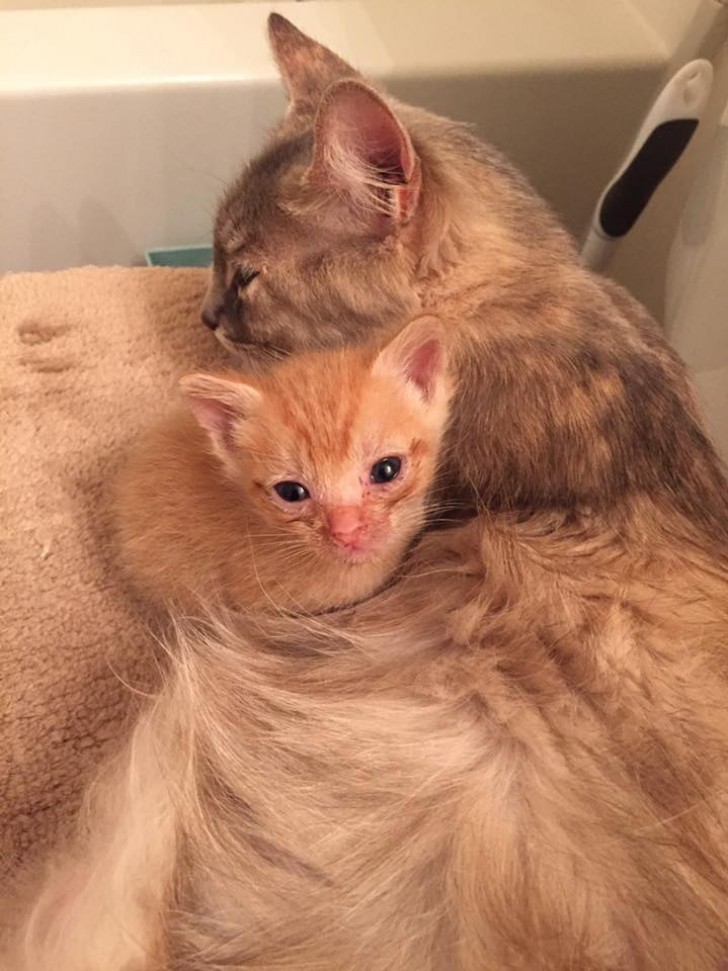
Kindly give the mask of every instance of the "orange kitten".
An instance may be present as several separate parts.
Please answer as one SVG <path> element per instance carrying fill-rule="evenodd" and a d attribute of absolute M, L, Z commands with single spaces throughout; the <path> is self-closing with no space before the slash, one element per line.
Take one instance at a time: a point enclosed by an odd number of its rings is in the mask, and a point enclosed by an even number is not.
<path fill-rule="evenodd" d="M 446 423 L 449 397 L 443 333 L 435 318 L 420 318 L 377 353 L 369 347 L 313 353 L 287 360 L 264 376 L 195 374 L 180 382 L 190 408 L 173 416 L 152 433 L 132 459 L 120 482 L 117 507 L 124 564 L 140 589 L 153 597 L 190 606 L 199 598 L 218 598 L 234 605 L 317 608 L 354 601 L 371 593 L 390 575 L 424 522 L 427 493 L 435 474 L 438 444 Z"/>

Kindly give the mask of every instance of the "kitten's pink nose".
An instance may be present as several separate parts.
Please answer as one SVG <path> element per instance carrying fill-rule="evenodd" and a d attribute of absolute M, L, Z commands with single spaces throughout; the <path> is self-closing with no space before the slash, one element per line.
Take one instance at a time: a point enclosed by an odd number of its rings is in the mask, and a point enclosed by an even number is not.
<path fill-rule="evenodd" d="M 360 507 L 350 506 L 332 507 L 327 513 L 327 524 L 330 535 L 337 544 L 350 549 L 361 549 L 366 539 L 367 527 Z"/>

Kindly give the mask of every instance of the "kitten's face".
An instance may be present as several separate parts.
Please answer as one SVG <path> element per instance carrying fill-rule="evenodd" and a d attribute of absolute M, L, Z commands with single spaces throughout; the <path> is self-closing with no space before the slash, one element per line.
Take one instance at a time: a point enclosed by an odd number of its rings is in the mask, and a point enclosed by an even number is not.
<path fill-rule="evenodd" d="M 359 388 L 336 388 L 337 368 L 332 368 L 326 402 L 298 397 L 304 389 L 295 385 L 287 389 L 287 397 L 273 398 L 238 433 L 241 450 L 240 474 L 247 493 L 261 515 L 296 543 L 326 557 L 333 556 L 347 564 L 362 563 L 398 554 L 423 525 L 425 497 L 434 476 L 439 433 L 389 382 L 372 380 Z"/>
<path fill-rule="evenodd" d="M 213 279 L 203 308 L 203 320 L 227 344 L 287 351 L 340 344 L 368 338 L 379 327 L 391 327 L 415 316 L 421 307 L 414 291 L 420 164 L 407 132 L 378 95 L 354 77 L 354 70 L 280 18 L 271 19 L 271 40 L 292 103 L 270 148 L 250 164 L 220 204 L 215 226 Z"/>
<path fill-rule="evenodd" d="M 427 494 L 435 475 L 439 444 L 447 417 L 448 388 L 439 329 L 430 318 L 413 323 L 376 357 L 363 348 L 292 357 L 266 375 L 243 382 L 197 375 L 195 386 L 186 386 L 199 418 L 211 432 L 229 477 L 239 486 L 261 522 L 268 524 L 270 545 L 280 549 L 283 564 L 311 566 L 311 558 L 338 562 L 342 569 L 395 562 L 424 524 Z M 215 393 L 226 396 L 224 424 L 220 426 L 217 415 L 202 415 Z"/>

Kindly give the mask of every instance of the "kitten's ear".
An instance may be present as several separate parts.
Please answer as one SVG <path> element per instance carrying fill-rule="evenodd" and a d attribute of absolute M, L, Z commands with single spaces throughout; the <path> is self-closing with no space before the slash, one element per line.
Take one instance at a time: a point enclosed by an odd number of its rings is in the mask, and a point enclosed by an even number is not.
<path fill-rule="evenodd" d="M 335 54 L 300 31 L 289 21 L 279 14 L 271 13 L 268 19 L 268 28 L 270 44 L 290 102 L 290 111 L 314 113 L 326 88 L 335 81 L 348 77 L 357 77 L 358 72 Z"/>
<path fill-rule="evenodd" d="M 447 367 L 447 335 L 442 322 L 434 316 L 424 316 L 411 322 L 381 350 L 373 365 L 373 373 L 397 376 L 415 388 L 425 402 L 433 402 L 446 389 Z"/>
<path fill-rule="evenodd" d="M 396 224 L 406 224 L 416 211 L 421 186 L 420 163 L 408 133 L 382 98 L 364 83 L 356 80 L 342 80 L 332 85 L 325 94 L 316 118 L 314 155 L 309 175 L 310 180 L 323 186 L 332 184 L 348 193 L 356 209 L 376 215 Z"/>
<path fill-rule="evenodd" d="M 216 451 L 224 461 L 229 457 L 234 447 L 233 433 L 235 426 L 248 419 L 257 408 L 262 400 L 262 395 L 257 389 L 245 383 L 214 375 L 198 373 L 181 378 L 179 385 L 195 417 L 202 428 L 207 432 Z"/>

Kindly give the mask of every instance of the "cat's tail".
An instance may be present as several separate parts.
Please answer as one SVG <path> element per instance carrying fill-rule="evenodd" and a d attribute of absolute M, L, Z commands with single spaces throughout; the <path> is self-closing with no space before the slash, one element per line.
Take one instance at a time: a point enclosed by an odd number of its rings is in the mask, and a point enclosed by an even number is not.
<path fill-rule="evenodd" d="M 160 693 L 138 718 L 117 755 L 107 763 L 89 790 L 72 839 L 64 849 L 55 853 L 35 886 L 30 888 L 31 900 L 9 946 L 0 953 L 0 971 L 157 971 L 166 965 L 166 932 L 179 864 L 179 846 L 186 819 L 197 812 L 194 732 L 197 718 L 197 672 L 201 658 L 232 635 L 223 610 L 218 618 L 213 610 L 203 622 L 179 621 L 166 644 L 171 665 Z M 293 635 L 293 621 L 281 622 Z M 242 629 L 236 636 L 246 642 Z"/>
<path fill-rule="evenodd" d="M 93 786 L 83 812 L 75 845 L 52 864 L 18 936 L 16 950 L 7 971 L 142 971 L 163 966 L 163 914 L 174 876 L 178 822 L 178 796 L 187 767 L 179 731 L 166 688 L 158 700 L 138 721 L 124 749 Z"/>

